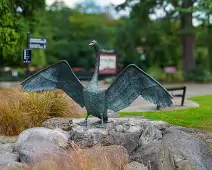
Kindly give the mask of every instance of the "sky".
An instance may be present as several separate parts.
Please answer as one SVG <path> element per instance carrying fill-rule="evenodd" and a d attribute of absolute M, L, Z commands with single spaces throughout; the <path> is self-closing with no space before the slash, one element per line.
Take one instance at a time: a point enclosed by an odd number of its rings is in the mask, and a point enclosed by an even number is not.
<path fill-rule="evenodd" d="M 117 5 L 122 3 L 126 1 L 124 0 L 94 0 L 96 3 L 102 6 L 105 6 L 111 4 Z M 57 0 L 59 1 L 63 1 L 67 6 L 72 7 L 76 4 L 79 3 L 83 2 L 85 0 Z M 50 5 L 56 0 L 46 0 L 46 4 L 49 5 Z"/>
<path fill-rule="evenodd" d="M 97 5 L 104 6 L 111 5 L 109 4 L 118 5 L 123 3 L 127 0 L 94 0 L 92 1 L 96 2 Z M 68 7 L 73 7 L 77 4 L 84 2 L 82 1 L 87 1 L 85 0 L 57 0 L 58 1 L 64 2 Z M 127 15 L 130 13 L 130 10 L 128 9 L 121 11 L 118 13 L 114 10 L 110 12 L 113 17 L 115 18 L 119 18 L 120 16 Z M 55 2 L 56 0 L 50 0 L 46 0 L 46 3 L 48 6 Z"/>
<path fill-rule="evenodd" d="M 95 2 L 99 5 L 102 6 L 104 6 L 112 4 L 117 5 L 121 4 L 126 1 L 124 0 L 92 0 Z M 65 3 L 68 7 L 73 7 L 77 4 L 87 0 L 58 0 L 56 1 L 61 1 Z M 128 15 L 130 12 L 131 11 L 127 9 L 127 10 L 119 12 L 119 14 L 117 13 L 114 14 L 114 11 L 111 12 L 116 16 L 114 16 L 115 18 L 120 16 L 123 15 Z M 164 12 L 160 10 L 158 10 L 155 15 L 151 16 L 150 17 L 150 18 L 155 19 L 155 18 L 164 16 Z M 49 5 L 50 5 L 56 0 L 46 0 L 46 4 Z M 194 18 L 193 21 L 194 26 L 198 25 L 199 24 Z"/>

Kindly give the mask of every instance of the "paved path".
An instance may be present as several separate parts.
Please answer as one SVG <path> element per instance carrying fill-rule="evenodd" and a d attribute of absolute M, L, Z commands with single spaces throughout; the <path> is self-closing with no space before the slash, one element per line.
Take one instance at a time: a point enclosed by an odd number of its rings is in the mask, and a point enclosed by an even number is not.
<path fill-rule="evenodd" d="M 173 87 L 186 86 L 187 88 L 186 94 L 186 98 L 189 98 L 199 96 L 208 95 L 212 95 L 212 83 L 208 84 L 202 84 L 188 83 L 184 83 L 182 84 L 163 84 L 165 88 L 169 87 Z M 156 111 L 156 106 L 153 104 L 149 102 L 144 100 L 140 97 L 134 101 L 129 107 L 121 111 L 132 112 L 153 111 Z M 184 107 L 180 106 L 181 101 L 179 100 L 182 98 L 174 98 L 173 101 L 174 105 L 170 108 L 162 109 L 161 110 L 167 111 L 172 110 L 185 109 L 187 108 L 198 107 L 198 104 L 190 101 L 188 100 L 185 101 L 185 105 L 183 106 Z M 1 87 L 2 86 L 5 88 L 10 88 L 14 87 L 16 88 L 20 88 L 20 84 L 19 82 L 13 83 L 3 82 L 5 83 L 1 83 Z M 104 84 L 102 83 L 104 82 L 100 82 L 100 87 L 105 88 L 106 88 L 110 85 Z M 87 85 L 88 82 L 83 82 L 84 85 Z"/>
<path fill-rule="evenodd" d="M 187 87 L 186 94 L 186 99 L 193 97 L 207 95 L 212 95 L 212 84 L 174 84 L 170 85 L 166 84 L 163 84 L 165 88 L 172 87 L 176 87 L 185 86 Z M 157 111 L 155 105 L 151 103 L 146 101 L 140 97 L 139 97 L 127 108 L 121 111 L 126 112 L 138 112 Z M 169 108 L 170 107 L 163 109 L 165 108 L 159 109 L 162 111 L 178 110 L 190 108 L 194 108 L 199 107 L 199 104 L 189 100 L 185 100 L 184 105 L 185 106 L 180 106 L 181 102 L 181 98 L 179 98 L 175 97 L 173 100 L 173 106 Z M 174 92 L 177 93 L 179 92 Z"/>
<path fill-rule="evenodd" d="M 212 84 L 195 84 L 187 83 L 189 84 L 184 83 L 182 84 L 163 84 L 163 86 L 167 88 L 170 87 L 176 87 L 185 86 L 187 87 L 186 94 L 186 99 L 193 97 L 207 95 L 212 95 Z M 146 112 L 157 111 L 156 108 L 156 106 L 150 102 L 146 101 L 141 97 L 138 97 L 129 107 L 121 111 L 124 112 Z M 169 107 L 164 109 L 164 108 L 159 109 L 162 111 L 180 110 L 190 108 L 194 108 L 199 107 L 199 104 L 189 100 L 185 100 L 184 105 L 185 106 L 180 106 L 181 102 L 181 98 L 174 98 L 173 101 L 173 106 L 169 108 Z M 179 92 L 174 92 L 177 93 Z"/>

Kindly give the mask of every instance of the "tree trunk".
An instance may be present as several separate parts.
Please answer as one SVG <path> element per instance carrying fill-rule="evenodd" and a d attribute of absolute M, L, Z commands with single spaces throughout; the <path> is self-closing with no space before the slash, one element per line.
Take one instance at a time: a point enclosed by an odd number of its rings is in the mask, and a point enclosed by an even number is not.
<path fill-rule="evenodd" d="M 187 73 L 195 69 L 195 33 L 192 21 L 193 17 L 192 16 L 192 12 L 183 12 L 185 13 L 180 13 L 181 24 L 182 36 L 182 41 L 183 65 L 183 69 L 184 73 Z M 188 9 L 193 7 L 193 3 L 192 0 L 184 0 L 182 3 L 182 9 Z"/>
<path fill-rule="evenodd" d="M 208 61 L 207 59 L 208 63 L 208 69 L 211 73 L 212 71 L 212 47 L 211 49 L 212 45 L 212 26 L 210 22 L 210 14 L 208 14 Z"/>

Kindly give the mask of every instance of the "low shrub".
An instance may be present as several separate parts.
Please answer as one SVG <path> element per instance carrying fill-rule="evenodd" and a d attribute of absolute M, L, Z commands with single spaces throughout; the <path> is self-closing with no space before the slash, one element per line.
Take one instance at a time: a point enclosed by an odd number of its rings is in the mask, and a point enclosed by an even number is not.
<path fill-rule="evenodd" d="M 147 71 L 147 73 L 155 79 L 159 81 L 165 81 L 166 79 L 166 75 L 162 69 L 158 67 L 154 66 L 156 67 L 150 67 Z"/>
<path fill-rule="evenodd" d="M 156 66 L 149 68 L 147 72 L 148 74 L 158 81 L 169 82 L 173 82 L 171 81 L 178 82 L 182 82 L 184 80 L 183 77 L 183 71 L 181 69 L 177 69 L 177 72 L 175 74 L 171 75 L 166 74 L 163 69 L 160 68 Z"/>
<path fill-rule="evenodd" d="M 64 92 L 60 91 L 49 91 L 41 93 L 27 93 L 16 89 L 11 90 L 4 90 L 4 92 L 0 94 L 0 134 L 9 135 L 17 135 L 24 130 L 28 128 L 34 127 L 41 126 L 42 122 L 49 118 L 56 117 L 84 117 L 81 107 L 71 100 Z"/>
<path fill-rule="evenodd" d="M 196 69 L 186 74 L 185 75 L 185 79 L 188 81 L 196 82 L 201 83 L 205 83 L 212 82 L 212 73 L 205 69 L 206 68 L 201 67 L 197 67 Z"/>

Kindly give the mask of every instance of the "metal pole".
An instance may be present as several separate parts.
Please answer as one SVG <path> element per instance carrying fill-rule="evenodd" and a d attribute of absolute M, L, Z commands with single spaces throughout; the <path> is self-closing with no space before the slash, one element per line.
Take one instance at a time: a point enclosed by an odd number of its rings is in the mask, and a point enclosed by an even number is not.
<path fill-rule="evenodd" d="M 27 32 L 27 48 L 30 49 L 30 32 Z M 29 68 L 29 64 L 27 62 L 27 75 L 30 76 Z"/>
<path fill-rule="evenodd" d="M 30 32 L 28 32 L 27 35 L 27 48 L 30 49 Z"/>

